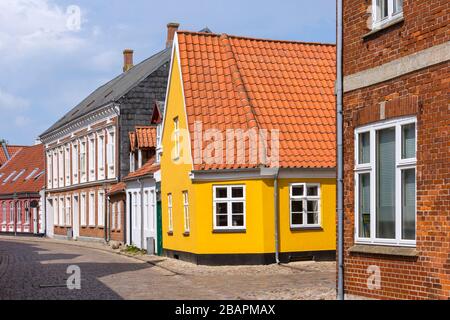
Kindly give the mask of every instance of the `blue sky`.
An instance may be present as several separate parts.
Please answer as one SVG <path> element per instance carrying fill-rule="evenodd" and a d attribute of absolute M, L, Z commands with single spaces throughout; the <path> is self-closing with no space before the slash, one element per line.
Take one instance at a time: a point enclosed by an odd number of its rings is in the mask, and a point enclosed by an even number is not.
<path fill-rule="evenodd" d="M 122 51 L 126 48 L 135 49 L 135 64 L 165 47 L 166 23 L 171 22 L 180 22 L 180 29 L 198 31 L 207 25 L 213 32 L 265 38 L 335 43 L 335 0 L 283 0 L 279 1 L 259 0 L 189 0 L 182 1 L 172 0 L 164 1 L 142 0 L 0 0 L 0 137 L 12 144 L 33 144 L 38 135 L 44 131 L 97 87 L 121 73 L 122 64 Z M 72 18 L 70 6 L 77 6 L 81 11 L 80 29 L 68 27 L 67 22 Z"/>

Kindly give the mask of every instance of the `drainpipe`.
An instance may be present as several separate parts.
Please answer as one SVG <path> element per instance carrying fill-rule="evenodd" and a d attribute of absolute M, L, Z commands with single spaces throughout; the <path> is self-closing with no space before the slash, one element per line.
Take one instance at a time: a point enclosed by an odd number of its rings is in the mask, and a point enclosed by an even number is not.
<path fill-rule="evenodd" d="M 344 210 L 343 206 L 344 200 L 344 190 L 343 179 L 344 175 L 343 158 L 343 0 L 337 0 L 337 79 L 336 84 L 337 106 L 337 203 L 338 225 L 338 273 L 337 296 L 338 300 L 345 300 L 344 287 L 344 216 Z"/>
<path fill-rule="evenodd" d="M 280 264 L 279 255 L 280 248 L 279 241 L 279 194 L 278 187 L 279 169 L 276 169 L 276 172 L 274 178 L 274 222 L 275 228 L 274 232 L 275 236 L 275 259 L 277 264 Z"/>
<path fill-rule="evenodd" d="M 141 207 L 140 205 L 141 211 L 141 249 L 145 248 L 144 247 L 144 210 L 143 206 L 144 202 L 143 200 L 144 194 L 144 189 L 142 181 L 139 179 L 137 179 L 137 183 L 138 182 L 140 186 L 140 190 L 141 194 L 140 199 Z"/>

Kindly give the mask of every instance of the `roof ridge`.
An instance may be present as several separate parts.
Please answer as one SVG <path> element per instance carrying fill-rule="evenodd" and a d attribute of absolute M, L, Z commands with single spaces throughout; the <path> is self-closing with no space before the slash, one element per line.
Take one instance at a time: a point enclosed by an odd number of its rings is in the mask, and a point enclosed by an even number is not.
<path fill-rule="evenodd" d="M 226 34 L 222 34 L 220 37 L 222 47 L 226 50 L 227 57 L 233 62 L 229 66 L 231 71 L 232 81 L 237 91 L 241 97 L 239 98 L 245 102 L 242 106 L 246 112 L 251 118 L 246 120 L 248 120 L 250 128 L 255 128 L 260 129 L 260 126 L 257 120 L 246 86 L 237 61 L 235 57 L 235 53 L 229 40 L 229 36 Z M 254 124 L 250 124 L 253 120 Z"/>
<path fill-rule="evenodd" d="M 230 38 L 259 41 L 267 42 L 284 43 L 299 44 L 310 45 L 331 46 L 336 47 L 336 44 L 332 43 L 318 42 L 309 41 L 289 40 L 282 40 L 276 39 L 262 38 L 246 36 L 231 35 L 224 33 L 209 33 L 190 31 L 186 30 L 186 31 L 182 30 L 181 31 L 177 31 L 177 33 L 180 33 L 194 35 L 198 35 L 218 37 L 220 38 L 223 34 Z"/>

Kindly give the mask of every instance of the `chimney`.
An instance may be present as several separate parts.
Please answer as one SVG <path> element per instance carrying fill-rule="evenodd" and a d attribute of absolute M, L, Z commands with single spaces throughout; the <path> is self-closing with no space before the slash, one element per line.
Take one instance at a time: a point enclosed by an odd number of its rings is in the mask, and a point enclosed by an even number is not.
<path fill-rule="evenodd" d="M 124 59 L 123 72 L 127 72 L 129 70 L 133 67 L 133 53 L 134 51 L 130 49 L 125 49 L 123 52 Z"/>
<path fill-rule="evenodd" d="M 172 46 L 175 34 L 179 27 L 179 24 L 177 23 L 169 23 L 167 26 L 167 35 L 166 48 L 170 47 Z"/>
<path fill-rule="evenodd" d="M 9 159 L 11 158 L 7 148 L 7 146 L 6 142 L 0 141 L 1 146 L 3 149 L 5 156 L 7 160 L 11 160 Z"/>

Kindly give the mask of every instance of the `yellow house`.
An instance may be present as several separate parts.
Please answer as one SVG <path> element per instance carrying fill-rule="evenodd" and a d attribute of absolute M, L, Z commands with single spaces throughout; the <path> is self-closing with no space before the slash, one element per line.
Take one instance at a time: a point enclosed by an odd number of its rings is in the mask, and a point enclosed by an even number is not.
<path fill-rule="evenodd" d="M 163 242 L 165 255 L 199 264 L 221 265 L 238 264 L 264 264 L 302 259 L 335 259 L 335 113 L 334 109 L 335 45 L 254 39 L 208 33 L 177 32 L 174 42 L 161 144 L 161 183 Z"/>

